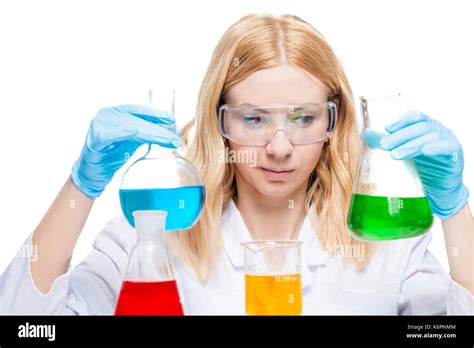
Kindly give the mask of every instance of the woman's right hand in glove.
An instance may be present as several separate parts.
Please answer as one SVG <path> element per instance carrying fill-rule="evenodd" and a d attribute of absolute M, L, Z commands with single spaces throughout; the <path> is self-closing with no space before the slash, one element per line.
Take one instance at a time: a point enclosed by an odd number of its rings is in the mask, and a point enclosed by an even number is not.
<path fill-rule="evenodd" d="M 175 120 L 173 115 L 158 109 L 152 105 L 121 105 L 101 109 L 91 122 L 82 151 L 78 159 L 74 164 L 72 170 L 72 180 L 75 186 L 88 197 L 94 199 L 100 196 L 106 186 L 112 179 L 116 171 L 122 167 L 133 154 L 139 146 L 146 143 L 157 144 L 164 147 L 175 148 L 181 145 L 181 138 L 176 132 Z"/>

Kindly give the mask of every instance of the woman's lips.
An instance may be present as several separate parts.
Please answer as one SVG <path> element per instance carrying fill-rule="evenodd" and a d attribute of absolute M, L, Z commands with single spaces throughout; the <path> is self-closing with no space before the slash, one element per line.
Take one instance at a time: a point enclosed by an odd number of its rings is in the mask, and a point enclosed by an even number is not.
<path fill-rule="evenodd" d="M 268 179 L 277 180 L 284 180 L 288 178 L 294 170 L 294 169 L 273 169 L 268 168 L 260 167 L 262 170 L 264 174 Z"/>

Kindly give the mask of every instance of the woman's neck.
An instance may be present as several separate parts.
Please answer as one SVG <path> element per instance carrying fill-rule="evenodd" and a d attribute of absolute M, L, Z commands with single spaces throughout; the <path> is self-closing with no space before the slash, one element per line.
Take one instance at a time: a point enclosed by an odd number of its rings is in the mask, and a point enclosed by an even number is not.
<path fill-rule="evenodd" d="M 279 197 L 267 196 L 254 189 L 249 183 L 237 180 L 237 187 L 238 195 L 235 202 L 251 235 L 254 240 L 282 240 L 297 239 L 301 227 L 305 217 L 305 208 L 306 184 L 287 195 Z"/>

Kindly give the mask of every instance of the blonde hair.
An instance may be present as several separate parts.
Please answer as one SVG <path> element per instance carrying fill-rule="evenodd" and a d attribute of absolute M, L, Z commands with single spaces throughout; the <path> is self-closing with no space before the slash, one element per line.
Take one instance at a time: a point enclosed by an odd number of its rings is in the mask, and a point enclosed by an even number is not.
<path fill-rule="evenodd" d="M 296 16 L 284 15 L 276 18 L 266 14 L 252 14 L 241 18 L 226 31 L 215 49 L 200 89 L 195 116 L 182 130 L 184 146 L 183 155 L 196 166 L 202 176 L 206 192 L 206 200 L 200 220 L 191 229 L 174 234 L 169 241 L 173 249 L 186 265 L 190 267 L 202 282 L 206 281 L 222 250 L 220 223 L 222 208 L 237 194 L 234 179 L 234 164 L 217 160 L 219 153 L 225 151 L 226 142 L 219 132 L 217 110 L 229 88 L 241 81 L 257 70 L 287 64 L 298 66 L 318 78 L 330 91 L 330 97 L 334 97 L 338 106 L 338 118 L 335 131 L 330 141 L 325 143 L 320 159 L 309 179 L 305 208 L 310 217 L 322 247 L 352 246 L 363 247 L 364 258 L 351 258 L 361 270 L 368 259 L 368 243 L 355 240 L 348 232 L 346 221 L 359 152 L 359 143 L 352 92 L 340 62 L 323 36 L 309 24 Z M 190 137 L 191 128 L 196 136 Z"/>

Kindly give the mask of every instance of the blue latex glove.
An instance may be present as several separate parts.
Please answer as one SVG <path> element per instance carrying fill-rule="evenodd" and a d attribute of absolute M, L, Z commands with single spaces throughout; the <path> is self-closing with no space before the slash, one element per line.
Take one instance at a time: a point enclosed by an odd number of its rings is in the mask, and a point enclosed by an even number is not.
<path fill-rule="evenodd" d="M 418 111 L 411 111 L 385 125 L 385 129 L 389 134 L 383 134 L 376 132 L 370 128 L 366 130 L 366 141 L 369 147 L 378 148 L 390 151 L 392 158 L 397 160 L 412 159 L 419 174 L 426 195 L 433 213 L 442 219 L 448 218 L 460 210 L 468 200 L 469 192 L 462 180 L 464 161 L 462 148 L 454 133 L 439 122 Z"/>
<path fill-rule="evenodd" d="M 151 105 L 122 105 L 101 109 L 91 123 L 80 157 L 74 164 L 72 170 L 72 180 L 76 187 L 86 195 L 93 199 L 99 197 L 118 169 L 122 167 L 133 154 L 139 146 L 146 143 L 155 144 L 170 148 L 175 148 L 181 146 L 181 138 L 176 134 L 174 116 L 158 109 Z"/>

